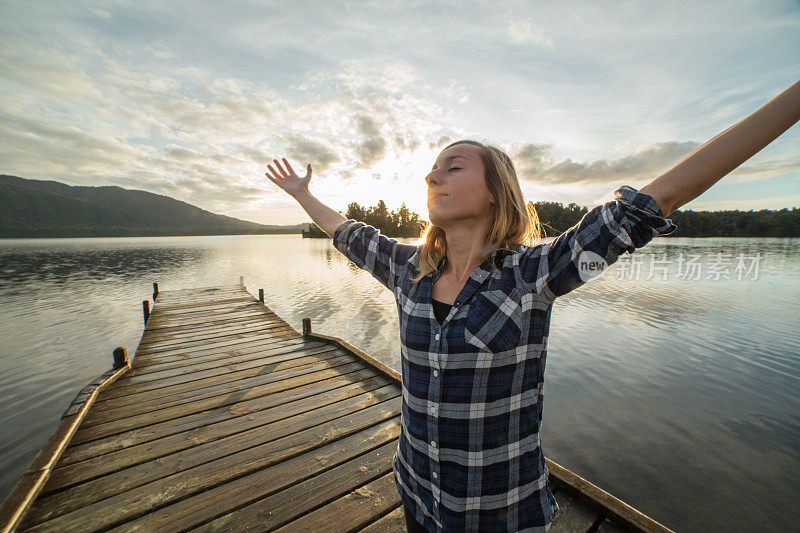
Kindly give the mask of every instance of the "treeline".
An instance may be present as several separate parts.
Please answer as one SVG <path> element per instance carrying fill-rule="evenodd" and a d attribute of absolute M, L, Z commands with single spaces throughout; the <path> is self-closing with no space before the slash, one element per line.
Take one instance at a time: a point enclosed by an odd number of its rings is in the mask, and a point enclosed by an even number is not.
<path fill-rule="evenodd" d="M 800 237 L 800 208 L 795 207 L 776 210 L 743 211 L 737 210 L 715 211 L 675 211 L 668 216 L 679 228 L 667 237 Z M 408 210 L 404 203 L 398 211 L 389 211 L 384 201 L 380 200 L 376 206 L 364 207 L 355 202 L 350 204 L 344 216 L 349 219 L 359 220 L 379 229 L 384 235 L 392 237 L 419 237 L 428 223 L 418 215 Z M 572 203 L 565 205 L 559 202 L 534 202 L 545 237 L 556 237 L 580 221 L 589 211 L 587 207 Z M 310 231 L 303 231 L 303 237 L 328 237 L 325 233 L 315 225 L 311 224 Z"/>
<path fill-rule="evenodd" d="M 350 203 L 343 216 L 348 219 L 358 220 L 376 228 L 385 236 L 401 238 L 406 237 L 418 238 L 427 225 L 427 221 L 423 220 L 419 215 L 409 210 L 404 202 L 398 210 L 390 211 L 383 200 L 379 200 L 376 206 L 365 207 L 355 202 Z M 328 237 L 318 226 L 311 224 L 309 230 L 301 232 L 303 237 Z"/>
<path fill-rule="evenodd" d="M 742 211 L 738 210 L 710 211 L 677 210 L 668 216 L 678 227 L 669 237 L 800 237 L 800 208 L 795 207 L 775 210 Z M 548 237 L 555 237 L 574 225 L 589 211 L 586 207 L 571 203 L 566 206 L 555 202 L 535 202 L 535 207 L 544 231 Z"/>

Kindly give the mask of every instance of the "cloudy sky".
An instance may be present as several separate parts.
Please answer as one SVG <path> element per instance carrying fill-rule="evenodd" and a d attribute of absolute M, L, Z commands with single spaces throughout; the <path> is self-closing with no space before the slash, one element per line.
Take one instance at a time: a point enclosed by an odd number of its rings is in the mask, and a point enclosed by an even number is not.
<path fill-rule="evenodd" d="M 276 2 L 37 2 L 0 0 L 0 172 L 35 179 L 53 179 L 76 185 L 118 185 L 167 195 L 218 213 L 269 224 L 292 224 L 311 220 L 296 203 L 262 174 L 273 158 L 287 157 L 298 172 L 313 164 L 312 193 L 339 211 L 353 201 L 370 205 L 383 198 L 392 210 L 403 202 L 426 218 L 424 178 L 445 142 L 468 137 L 502 146 L 514 159 L 527 199 L 593 205 L 607 200 L 619 185 L 643 186 L 713 136 L 754 111 L 800 78 L 800 3 L 794 1 L 658 2 L 385 2 L 290 1 Z M 800 205 L 800 126 L 796 125 L 684 209 L 775 209 Z"/>

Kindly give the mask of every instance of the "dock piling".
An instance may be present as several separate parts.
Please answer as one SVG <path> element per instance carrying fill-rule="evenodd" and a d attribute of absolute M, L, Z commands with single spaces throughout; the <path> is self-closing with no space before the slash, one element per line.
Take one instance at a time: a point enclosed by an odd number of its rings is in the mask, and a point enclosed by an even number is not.
<path fill-rule="evenodd" d="M 263 289 L 259 289 L 259 300 L 262 304 L 263 303 L 265 302 L 264 295 L 264 289 L 262 288 Z"/>
<path fill-rule="evenodd" d="M 245 287 L 244 283 L 244 279 L 243 276 L 240 276 L 239 279 L 239 285 L 243 288 Z"/>
<path fill-rule="evenodd" d="M 153 284 L 153 291 L 154 289 L 153 296 L 153 301 L 155 302 L 157 297 L 159 293 L 159 289 L 158 284 L 159 283 L 155 282 Z"/>
<path fill-rule="evenodd" d="M 307 317 L 302 319 L 302 329 L 303 335 L 309 335 L 311 332 L 311 325 L 310 318 Z"/>
<path fill-rule="evenodd" d="M 145 300 L 142 303 L 144 320 L 145 326 L 150 316 L 150 311 L 149 300 Z"/>
<path fill-rule="evenodd" d="M 118 347 L 113 351 L 114 363 L 114 368 L 117 369 L 127 366 L 129 364 L 129 360 L 126 348 L 124 347 Z"/>

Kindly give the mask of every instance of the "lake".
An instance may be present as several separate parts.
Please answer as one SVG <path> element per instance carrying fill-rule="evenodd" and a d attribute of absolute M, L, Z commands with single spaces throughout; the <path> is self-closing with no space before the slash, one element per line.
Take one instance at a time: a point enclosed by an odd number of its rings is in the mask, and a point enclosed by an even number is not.
<path fill-rule="evenodd" d="M 546 365 L 542 443 L 545 455 L 676 531 L 796 531 L 800 522 L 800 249 L 798 238 L 660 238 L 611 266 L 603 276 L 558 299 L 554 304 Z M 399 325 L 393 294 L 339 253 L 328 239 L 303 239 L 298 235 L 0 240 L 0 464 L 0 497 L 5 498 L 57 425 L 61 415 L 80 389 L 112 366 L 112 349 L 124 345 L 133 356 L 143 329 L 141 302 L 151 297 L 153 281 L 163 290 L 236 284 L 242 275 L 251 294 L 264 287 L 267 305 L 301 332 L 303 317 L 310 317 L 313 331 L 339 336 L 400 371 Z"/>

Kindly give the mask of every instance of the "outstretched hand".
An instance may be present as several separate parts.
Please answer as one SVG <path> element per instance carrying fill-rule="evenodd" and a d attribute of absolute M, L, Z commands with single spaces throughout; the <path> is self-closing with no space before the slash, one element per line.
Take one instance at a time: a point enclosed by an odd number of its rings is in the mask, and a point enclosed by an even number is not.
<path fill-rule="evenodd" d="M 287 170 L 283 169 L 277 159 L 273 160 L 277 171 L 268 165 L 269 172 L 265 174 L 269 179 L 293 197 L 299 193 L 308 190 L 308 186 L 312 175 L 312 167 L 308 163 L 306 176 L 302 179 L 295 173 L 286 158 L 281 158 Z"/>

